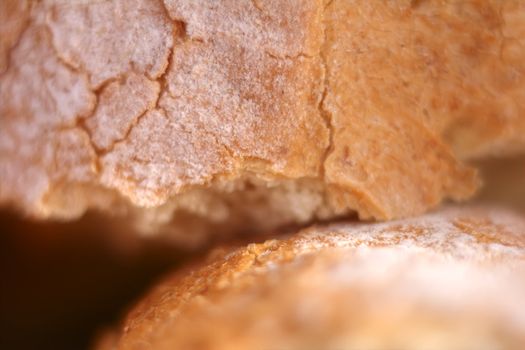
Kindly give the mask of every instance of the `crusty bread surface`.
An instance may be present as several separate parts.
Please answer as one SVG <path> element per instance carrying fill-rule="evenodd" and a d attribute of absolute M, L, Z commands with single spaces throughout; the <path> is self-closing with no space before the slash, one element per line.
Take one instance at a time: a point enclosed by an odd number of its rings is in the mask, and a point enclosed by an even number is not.
<path fill-rule="evenodd" d="M 466 158 L 523 151 L 525 143 L 524 67 L 525 63 L 525 0 L 436 1 L 319 1 L 178 0 L 38 1 L 4 0 L 0 28 L 0 203 L 15 205 L 32 216 L 72 219 L 92 208 L 130 217 L 143 232 L 165 230 L 184 241 L 189 236 L 193 242 L 212 234 L 264 231 L 291 224 L 300 224 L 357 213 L 361 218 L 390 219 L 420 214 L 446 198 L 461 200 L 473 194 L 477 185 L 475 171 L 461 162 Z"/>
<path fill-rule="evenodd" d="M 417 218 L 377 224 L 343 223 L 312 227 L 289 237 L 246 246 L 232 251 L 219 250 L 199 266 L 178 271 L 158 285 L 132 309 L 116 331 L 107 333 L 100 341 L 98 349 L 389 349 L 521 349 L 525 340 L 525 311 L 522 306 L 525 284 L 525 219 L 505 209 L 477 208 L 449 208 Z"/>

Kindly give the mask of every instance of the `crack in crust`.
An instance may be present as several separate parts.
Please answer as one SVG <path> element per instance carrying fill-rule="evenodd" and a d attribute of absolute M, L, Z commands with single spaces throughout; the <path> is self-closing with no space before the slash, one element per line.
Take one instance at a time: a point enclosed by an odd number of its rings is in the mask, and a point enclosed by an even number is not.
<path fill-rule="evenodd" d="M 30 1 L 24 0 L 3 0 L 0 4 L 0 77 L 6 72 L 9 66 L 10 57 L 10 52 L 18 45 L 21 35 L 25 30 L 29 24 Z"/>

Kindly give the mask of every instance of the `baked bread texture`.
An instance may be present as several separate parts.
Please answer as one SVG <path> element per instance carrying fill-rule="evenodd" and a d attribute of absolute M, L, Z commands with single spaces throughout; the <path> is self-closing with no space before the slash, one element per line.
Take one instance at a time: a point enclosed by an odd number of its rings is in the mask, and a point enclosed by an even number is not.
<path fill-rule="evenodd" d="M 130 311 L 118 330 L 102 337 L 97 349 L 431 349 L 521 349 L 525 340 L 525 311 L 522 306 L 525 289 L 525 218 L 501 209 L 479 208 L 449 208 L 417 218 L 376 224 L 340 223 L 310 228 L 288 238 L 253 244 L 231 251 L 217 251 L 206 264 L 177 272 L 158 285 Z"/>
<path fill-rule="evenodd" d="M 183 0 L 31 1 L 3 0 L 0 29 L 0 203 L 14 205 L 35 217 L 73 219 L 92 208 L 130 217 L 141 231 L 168 230 L 174 238 L 198 240 L 212 233 L 267 231 L 285 225 L 322 220 L 357 213 L 362 219 L 394 219 L 423 213 L 447 198 L 459 201 L 472 195 L 478 185 L 474 170 L 462 163 L 467 158 L 519 152 L 525 148 L 525 0 L 436 1 L 385 1 Z"/>

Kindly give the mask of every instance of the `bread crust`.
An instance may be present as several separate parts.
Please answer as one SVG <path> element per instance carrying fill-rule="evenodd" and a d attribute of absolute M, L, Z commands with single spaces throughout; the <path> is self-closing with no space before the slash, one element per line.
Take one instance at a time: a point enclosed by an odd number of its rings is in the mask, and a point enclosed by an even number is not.
<path fill-rule="evenodd" d="M 66 2 L 47 0 L 20 10 L 30 21 L 10 55 L 10 66 L 0 77 L 0 203 L 13 203 L 32 216 L 74 218 L 91 208 L 146 217 L 151 208 L 180 208 L 180 196 L 211 190 L 227 194 L 248 180 L 263 188 L 282 182 L 315 181 L 316 197 L 323 197 L 321 207 L 279 224 L 309 221 L 357 212 L 361 218 L 390 219 L 420 214 L 446 198 L 461 200 L 470 196 L 477 186 L 476 173 L 459 159 L 523 149 L 524 107 L 522 30 L 525 13 L 523 0 L 500 1 L 441 2 L 383 1 L 223 1 L 127 0 Z M 252 223 L 228 229 L 238 232 L 260 225 Z M 185 206 L 182 210 L 198 216 L 195 206 Z M 444 33 L 443 40 L 433 34 L 437 31 Z M 279 204 L 268 200 L 268 208 Z M 64 138 L 70 143 L 61 147 Z"/>
<path fill-rule="evenodd" d="M 160 283 L 130 311 L 117 331 L 108 334 L 99 349 L 162 349 L 185 348 L 213 349 L 308 348 L 332 348 L 475 349 L 489 344 L 495 348 L 520 348 L 524 340 L 525 322 L 523 309 L 519 307 L 525 288 L 525 220 L 509 211 L 486 208 L 451 208 L 417 218 L 378 224 L 341 223 L 309 228 L 287 238 L 281 238 L 232 250 L 219 250 L 198 266 L 180 270 Z"/>
<path fill-rule="evenodd" d="M 0 3 L 0 33 L 2 34 L 0 37 L 0 74 L 6 70 L 9 64 L 9 51 L 15 46 L 18 41 L 22 31 L 23 31 L 28 23 L 29 16 L 28 15 L 29 1 L 23 0 L 5 0 Z"/>

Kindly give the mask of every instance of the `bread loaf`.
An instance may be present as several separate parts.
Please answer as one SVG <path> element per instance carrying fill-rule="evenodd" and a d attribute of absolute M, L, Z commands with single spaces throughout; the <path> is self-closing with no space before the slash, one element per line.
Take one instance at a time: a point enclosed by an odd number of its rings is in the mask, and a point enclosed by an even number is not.
<path fill-rule="evenodd" d="M 0 203 L 14 205 L 35 217 L 73 219 L 92 208 L 130 217 L 142 231 L 166 230 L 183 241 L 225 232 L 268 231 L 287 224 L 304 223 L 357 213 L 361 218 L 394 219 L 422 213 L 447 197 L 458 201 L 471 196 L 477 185 L 475 172 L 463 163 L 463 159 L 525 150 L 525 82 L 525 0 L 433 1 L 367 1 L 345 0 L 328 1 L 188 0 L 29 1 L 3 0 L 0 29 Z"/>
<path fill-rule="evenodd" d="M 99 349 L 323 349 L 521 349 L 525 341 L 525 311 L 522 306 L 525 289 L 525 222 L 523 218 L 502 210 L 483 208 L 453 208 L 413 219 L 375 224 L 342 223 L 313 227 L 288 238 L 254 244 L 229 252 L 217 252 L 209 263 L 177 272 L 155 287 L 127 316 L 117 331 L 108 334 L 100 340 Z"/>

